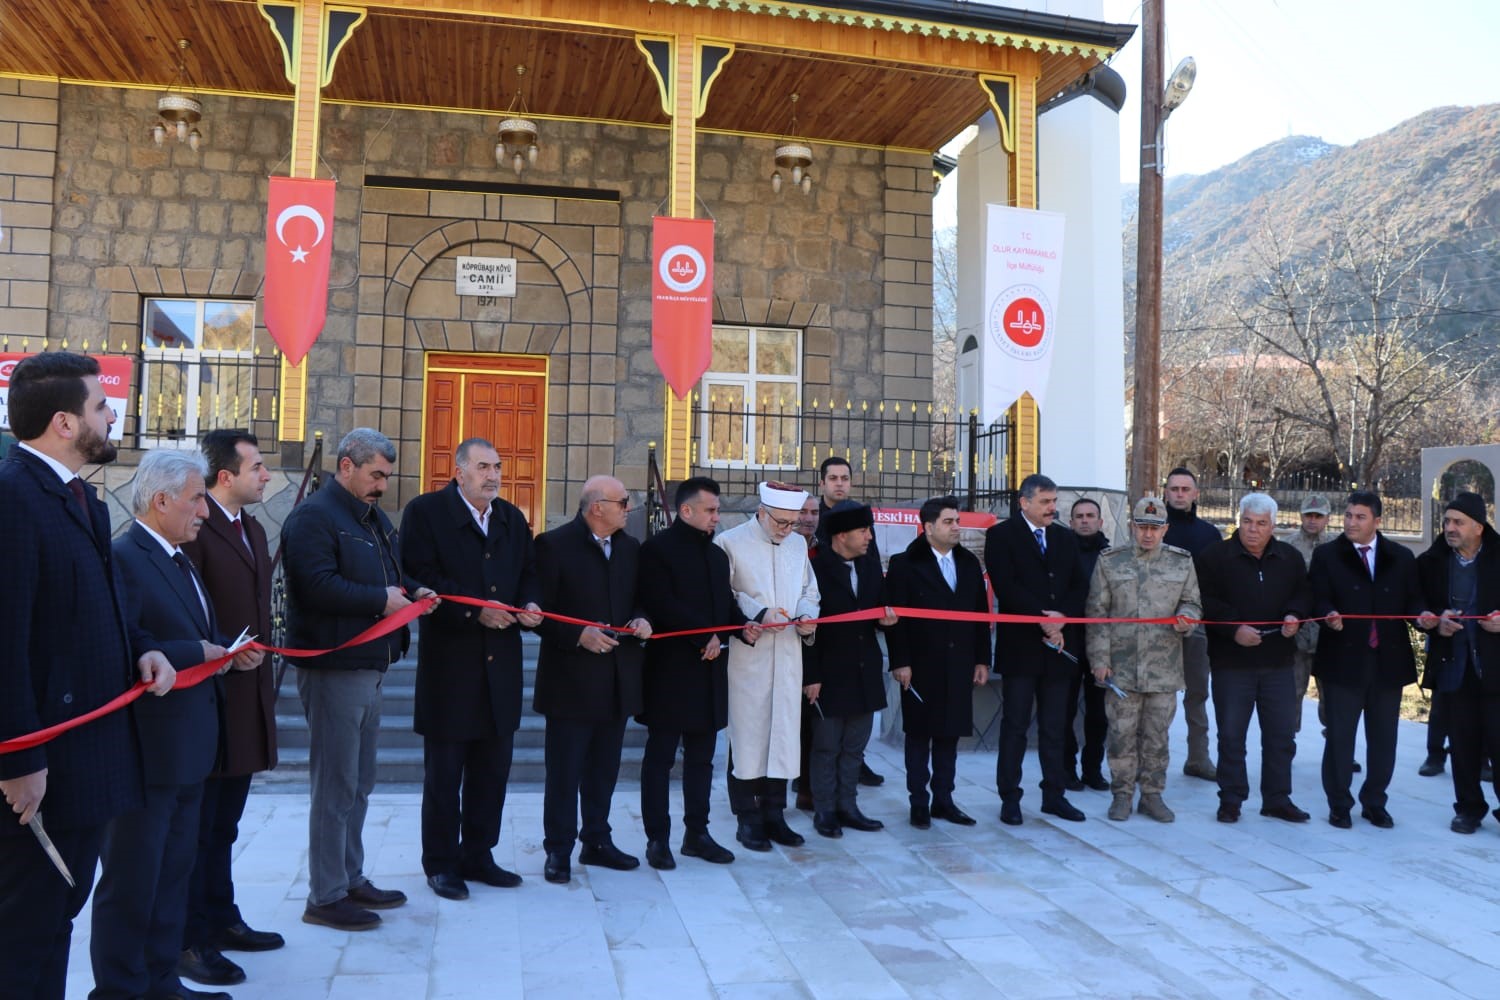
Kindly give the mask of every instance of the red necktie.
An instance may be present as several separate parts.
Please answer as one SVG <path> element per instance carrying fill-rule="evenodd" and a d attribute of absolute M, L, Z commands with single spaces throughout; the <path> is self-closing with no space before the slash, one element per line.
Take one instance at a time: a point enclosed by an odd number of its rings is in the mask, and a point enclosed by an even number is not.
<path fill-rule="evenodd" d="M 1358 546 L 1358 551 L 1372 580 L 1374 579 L 1374 569 L 1371 554 L 1371 545 Z M 1376 622 L 1372 620 L 1369 625 L 1368 642 L 1370 649 L 1378 648 L 1379 642 Z"/>
<path fill-rule="evenodd" d="M 87 500 L 83 481 L 76 476 L 66 484 L 74 496 L 82 512 L 86 524 L 93 524 Z"/>
<path fill-rule="evenodd" d="M 234 523 L 239 533 L 241 539 L 247 550 L 253 553 L 245 527 L 240 517 L 235 517 Z"/>

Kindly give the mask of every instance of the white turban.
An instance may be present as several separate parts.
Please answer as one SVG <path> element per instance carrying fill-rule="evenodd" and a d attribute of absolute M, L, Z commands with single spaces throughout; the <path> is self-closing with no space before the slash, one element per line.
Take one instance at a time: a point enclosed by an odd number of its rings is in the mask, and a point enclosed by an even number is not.
<path fill-rule="evenodd" d="M 767 507 L 780 510 L 799 511 L 810 496 L 805 490 L 781 488 L 768 482 L 762 482 L 759 486 L 759 494 L 761 503 Z"/>

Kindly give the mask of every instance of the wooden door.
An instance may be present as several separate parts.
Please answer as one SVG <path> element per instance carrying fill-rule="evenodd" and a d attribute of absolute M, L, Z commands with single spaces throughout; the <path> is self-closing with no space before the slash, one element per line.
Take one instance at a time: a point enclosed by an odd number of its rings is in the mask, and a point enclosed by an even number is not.
<path fill-rule="evenodd" d="M 535 532 L 545 521 L 547 358 L 530 356 L 427 353 L 426 360 L 422 485 L 424 492 L 444 487 L 454 476 L 456 447 L 471 436 L 492 441 L 502 461 L 501 496 L 521 509 Z"/>

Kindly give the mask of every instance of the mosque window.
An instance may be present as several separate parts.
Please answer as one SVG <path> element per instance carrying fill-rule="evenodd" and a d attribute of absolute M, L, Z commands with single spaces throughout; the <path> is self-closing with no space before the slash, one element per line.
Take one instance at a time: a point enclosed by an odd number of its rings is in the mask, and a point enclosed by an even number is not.
<path fill-rule="evenodd" d="M 714 326 L 711 369 L 704 375 L 697 404 L 699 428 L 698 461 L 705 465 L 772 467 L 796 467 L 799 447 L 802 379 L 802 330 L 764 327 Z"/>
<path fill-rule="evenodd" d="M 257 418 L 256 379 L 262 353 L 273 366 L 270 350 L 261 350 L 265 333 L 255 331 L 255 308 L 253 300 L 172 298 L 146 298 L 144 305 L 141 345 L 142 367 L 138 420 L 141 447 L 179 442 L 193 446 L 199 434 L 215 428 L 246 428 Z"/>

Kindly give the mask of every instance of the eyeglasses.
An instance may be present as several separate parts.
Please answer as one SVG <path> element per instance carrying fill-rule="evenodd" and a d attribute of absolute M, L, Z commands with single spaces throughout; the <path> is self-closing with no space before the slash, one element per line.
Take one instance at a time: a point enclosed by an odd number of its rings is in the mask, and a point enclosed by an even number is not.
<path fill-rule="evenodd" d="M 768 508 L 761 508 L 766 511 L 768 518 L 777 526 L 784 529 L 789 529 L 795 527 L 799 519 L 795 517 L 790 519 L 785 519 L 778 517 Z"/>
<path fill-rule="evenodd" d="M 596 502 L 607 503 L 614 503 L 620 505 L 622 512 L 629 513 L 631 509 L 630 506 L 631 500 L 630 496 L 622 499 L 610 498 L 601 498 Z"/>

